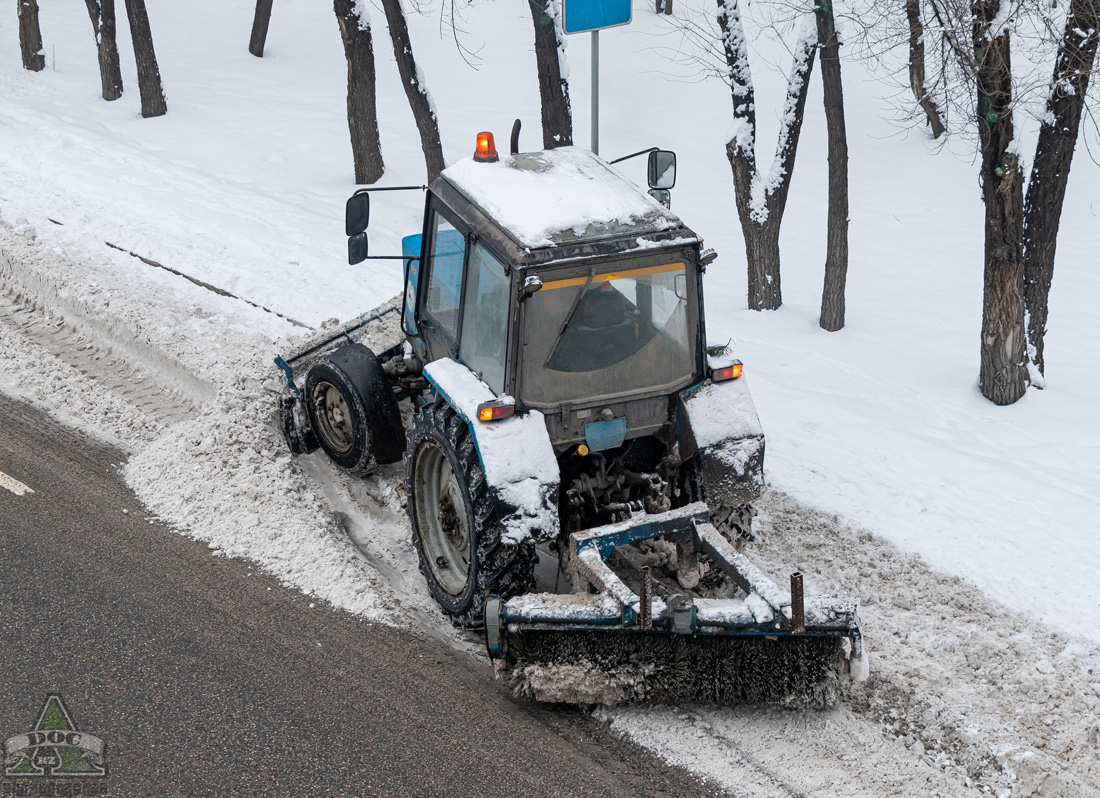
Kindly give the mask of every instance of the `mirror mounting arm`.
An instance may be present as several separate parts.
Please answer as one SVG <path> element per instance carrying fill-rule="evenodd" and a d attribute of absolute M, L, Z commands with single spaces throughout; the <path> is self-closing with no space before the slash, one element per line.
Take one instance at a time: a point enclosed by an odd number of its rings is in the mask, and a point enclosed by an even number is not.
<path fill-rule="evenodd" d="M 658 146 L 652 146 L 645 150 L 640 150 L 637 152 L 633 152 L 628 155 L 624 155 L 623 157 L 618 157 L 613 161 L 608 161 L 609 164 L 616 164 L 620 161 L 628 161 L 633 157 L 637 157 L 640 155 L 644 155 L 651 152 L 656 152 L 662 148 Z"/>
<path fill-rule="evenodd" d="M 620 161 L 628 161 L 633 157 L 637 157 L 640 155 L 644 155 L 651 152 L 656 152 L 662 148 L 658 146 L 652 146 L 645 150 L 640 150 L 637 152 L 633 152 L 628 155 L 624 155 L 623 157 L 618 157 L 613 161 L 608 161 L 609 164 L 616 164 Z"/>
<path fill-rule="evenodd" d="M 377 191 L 427 190 L 427 185 L 411 186 L 367 187 L 358 189 L 346 202 L 345 211 L 345 233 L 349 238 L 364 232 L 369 226 L 370 194 Z"/>
<path fill-rule="evenodd" d="M 378 191 L 390 191 L 413 190 L 427 190 L 428 186 L 426 185 L 413 185 L 409 186 L 377 187 L 365 187 L 357 189 L 355 194 L 359 194 Z"/>

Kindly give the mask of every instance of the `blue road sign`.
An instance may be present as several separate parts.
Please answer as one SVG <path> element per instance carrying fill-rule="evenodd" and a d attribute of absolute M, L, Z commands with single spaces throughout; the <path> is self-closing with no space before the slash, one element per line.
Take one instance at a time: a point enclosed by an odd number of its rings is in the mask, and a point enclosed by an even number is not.
<path fill-rule="evenodd" d="M 563 0 L 563 29 L 566 34 L 571 34 L 591 31 L 628 24 L 631 20 L 631 0 Z"/>

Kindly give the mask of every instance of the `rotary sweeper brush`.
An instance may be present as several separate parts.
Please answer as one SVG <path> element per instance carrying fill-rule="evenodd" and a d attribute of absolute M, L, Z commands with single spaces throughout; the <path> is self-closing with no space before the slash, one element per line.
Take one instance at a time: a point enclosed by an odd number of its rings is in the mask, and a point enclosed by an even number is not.
<path fill-rule="evenodd" d="M 507 601 L 492 597 L 487 604 L 485 622 L 488 648 L 517 692 L 544 701 L 611 704 L 637 701 L 715 703 L 776 703 L 827 706 L 835 700 L 839 677 L 845 672 L 862 679 L 866 660 L 854 605 L 826 597 L 804 598 L 801 573 L 791 574 L 790 591 L 783 591 L 757 568 L 711 523 L 708 506 L 703 502 L 570 535 L 568 555 L 573 594 L 527 594 Z M 710 598 L 697 575 L 708 570 L 723 577 L 717 584 L 742 597 Z M 663 541 L 676 564 L 669 579 L 668 556 L 651 558 L 630 547 L 649 541 Z M 664 568 L 644 563 L 648 560 L 667 563 Z"/>
<path fill-rule="evenodd" d="M 853 604 L 823 596 L 805 597 L 799 573 L 779 587 L 738 550 L 751 538 L 752 502 L 763 490 L 764 437 L 739 361 L 724 349 L 705 346 L 702 275 L 715 254 L 667 208 L 676 170 L 673 152 L 649 150 L 648 196 L 591 152 L 571 147 L 519 154 L 516 124 L 511 156 L 498 158 L 490 134 L 479 134 L 475 157 L 452 165 L 427 189 L 423 228 L 403 241 L 404 295 L 338 328 L 322 331 L 277 361 L 288 379 L 281 424 L 295 454 L 321 448 L 340 467 L 360 476 L 402 458 L 413 544 L 430 593 L 457 626 L 484 629 L 489 652 L 517 693 L 545 701 L 594 702 L 657 701 L 830 703 L 842 675 L 866 673 L 860 624 Z M 367 259 L 370 188 L 348 200 L 349 263 Z M 399 401 L 412 404 L 403 423 Z"/>

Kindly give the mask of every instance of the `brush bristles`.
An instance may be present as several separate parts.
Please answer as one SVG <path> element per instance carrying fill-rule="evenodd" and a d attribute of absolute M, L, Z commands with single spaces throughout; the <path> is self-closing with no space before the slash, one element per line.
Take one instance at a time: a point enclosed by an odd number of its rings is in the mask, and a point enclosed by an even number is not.
<path fill-rule="evenodd" d="M 664 703 L 756 704 L 764 703 L 794 706 L 829 707 L 836 702 L 843 651 L 842 639 L 827 637 L 781 637 L 774 640 L 758 636 L 707 637 L 616 632 L 567 632 L 527 630 L 509 635 L 509 664 L 504 670 L 516 695 L 540 701 L 608 705 L 639 702 Z"/>

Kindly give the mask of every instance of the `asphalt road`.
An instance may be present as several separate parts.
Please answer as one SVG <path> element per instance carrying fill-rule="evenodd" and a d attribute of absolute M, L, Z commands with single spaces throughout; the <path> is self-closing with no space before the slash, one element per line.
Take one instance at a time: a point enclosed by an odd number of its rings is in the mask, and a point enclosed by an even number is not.
<path fill-rule="evenodd" d="M 0 741 L 32 729 L 48 694 L 59 693 L 77 728 L 105 739 L 108 774 L 94 783 L 113 796 L 315 796 L 410 795 L 595 796 L 710 795 L 709 789 L 604 732 L 582 713 L 515 703 L 494 680 L 488 666 L 408 632 L 372 625 L 322 605 L 310 608 L 308 599 L 255 572 L 247 563 L 214 556 L 203 546 L 151 522 L 116 473 L 122 454 L 60 427 L 27 407 L 0 395 L 0 722 Z M 0 778 L 0 794 L 81 794 L 72 780 L 46 790 L 44 778 Z M 34 490 L 20 495 L 19 482 Z"/>

